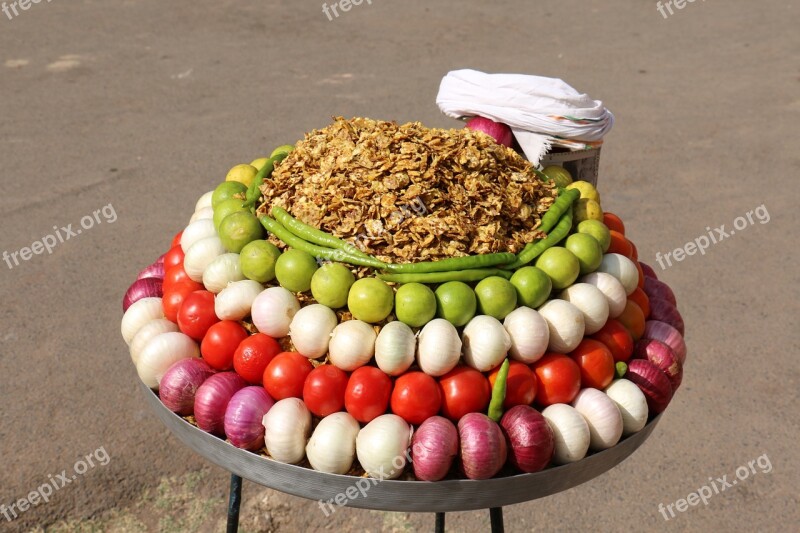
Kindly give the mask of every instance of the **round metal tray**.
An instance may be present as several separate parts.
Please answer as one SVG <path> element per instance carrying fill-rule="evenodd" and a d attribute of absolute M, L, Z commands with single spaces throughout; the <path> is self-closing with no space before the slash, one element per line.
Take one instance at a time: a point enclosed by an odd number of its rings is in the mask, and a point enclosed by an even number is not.
<path fill-rule="evenodd" d="M 383 480 L 366 480 L 352 476 L 329 474 L 294 465 L 283 464 L 263 456 L 237 448 L 225 441 L 201 430 L 167 409 L 156 395 L 144 385 L 140 384 L 146 400 L 158 417 L 179 440 L 205 458 L 232 473 L 256 483 L 282 492 L 309 499 L 332 503 L 338 494 L 343 494 L 338 500 L 346 499 L 345 505 L 359 508 L 403 512 L 447 512 L 473 510 L 510 505 L 544 497 L 569 489 L 592 479 L 616 466 L 629 456 L 650 436 L 661 416 L 657 416 L 639 432 L 623 440 L 612 448 L 590 455 L 576 463 L 549 468 L 533 474 L 520 474 L 486 480 L 448 480 L 437 482 Z"/>

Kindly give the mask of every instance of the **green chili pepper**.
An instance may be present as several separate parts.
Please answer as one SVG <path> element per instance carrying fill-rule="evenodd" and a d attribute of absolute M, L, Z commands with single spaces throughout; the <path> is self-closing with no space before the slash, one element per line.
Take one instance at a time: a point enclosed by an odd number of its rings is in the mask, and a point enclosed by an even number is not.
<path fill-rule="evenodd" d="M 359 250 L 353 245 L 330 234 L 306 224 L 296 219 L 284 209 L 276 205 L 272 210 L 273 217 L 282 225 L 294 235 L 314 244 L 329 248 L 338 249 L 343 251 L 350 255 L 365 258 L 371 258 L 371 256 Z"/>
<path fill-rule="evenodd" d="M 572 227 L 573 218 L 571 205 L 567 211 L 545 239 L 539 240 L 529 244 L 519 253 L 515 262 L 502 268 L 509 270 L 513 270 L 526 265 L 532 261 L 548 249 L 567 237 Z"/>
<path fill-rule="evenodd" d="M 554 203 L 543 216 L 539 230 L 545 233 L 549 233 L 551 229 L 555 227 L 563 215 L 573 204 L 580 196 L 580 191 L 577 189 L 565 189 L 558 197 Z"/>
<path fill-rule="evenodd" d="M 507 357 L 502 364 L 496 378 L 492 391 L 491 401 L 489 405 L 488 414 L 489 418 L 497 422 L 501 419 L 503 412 L 503 403 L 505 399 L 507 386 L 507 380 L 510 364 L 509 360 Z"/>
<path fill-rule="evenodd" d="M 281 152 L 270 158 L 256 175 L 252 183 L 248 189 L 245 196 L 245 207 L 252 208 L 256 203 L 260 195 L 260 188 L 264 181 L 269 178 L 274 170 L 274 167 L 287 157 L 288 153 Z"/>
<path fill-rule="evenodd" d="M 378 277 L 384 281 L 402 284 L 413 283 L 433 284 L 454 281 L 470 282 L 479 281 L 487 277 L 494 276 L 500 276 L 506 279 L 510 279 L 512 273 L 507 270 L 487 268 L 485 269 L 469 269 L 465 270 L 444 272 L 385 274 L 379 274 Z"/>
<path fill-rule="evenodd" d="M 388 264 L 387 269 L 392 273 L 403 274 L 459 271 L 463 270 L 490 267 L 513 262 L 517 257 L 512 253 L 505 252 L 459 257 L 449 258 L 436 261 L 413 263 L 395 264 Z"/>
<path fill-rule="evenodd" d="M 379 269 L 385 269 L 387 264 L 371 257 L 366 258 L 353 256 L 340 249 L 333 249 L 316 245 L 309 242 L 295 235 L 275 220 L 267 216 L 262 216 L 260 221 L 265 228 L 290 247 L 305 251 L 317 258 L 346 263 L 357 266 L 364 266 Z"/>
<path fill-rule="evenodd" d="M 625 374 L 627 373 L 628 367 L 626 363 L 622 361 L 620 361 L 615 364 L 615 373 L 617 378 L 624 378 Z"/>

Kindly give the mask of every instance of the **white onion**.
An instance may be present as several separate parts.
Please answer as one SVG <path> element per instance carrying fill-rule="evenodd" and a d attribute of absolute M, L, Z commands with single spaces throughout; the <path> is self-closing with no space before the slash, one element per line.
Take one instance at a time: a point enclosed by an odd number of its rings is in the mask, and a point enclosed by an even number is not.
<path fill-rule="evenodd" d="M 318 471 L 335 474 L 346 474 L 351 468 L 355 455 L 356 439 L 360 429 L 359 423 L 347 412 L 336 412 L 322 419 L 315 429 L 306 447 L 306 455 L 312 467 Z"/>
<path fill-rule="evenodd" d="M 377 417 L 367 424 L 359 433 L 356 440 L 356 451 L 359 462 L 370 477 L 380 479 L 395 479 L 401 475 L 408 459 L 408 449 L 413 431 L 411 426 L 399 416 L 392 414 L 386 414 Z"/>
<path fill-rule="evenodd" d="M 546 352 L 549 341 L 549 328 L 547 323 L 537 311 L 528 307 L 522 306 L 509 313 L 505 318 L 503 324 L 511 339 L 510 358 L 529 364 L 538 361 Z"/>
<path fill-rule="evenodd" d="M 205 238 L 217 236 L 217 232 L 211 219 L 202 219 L 191 222 L 183 231 L 180 241 L 181 247 L 185 254 L 194 243 Z"/>
<path fill-rule="evenodd" d="M 206 268 L 219 256 L 227 252 L 218 236 L 211 236 L 196 241 L 187 251 L 184 258 L 184 269 L 192 281 L 201 282 Z"/>
<path fill-rule="evenodd" d="M 454 368 L 461 357 L 462 342 L 455 327 L 448 321 L 440 317 L 427 323 L 419 334 L 417 350 L 417 361 L 422 371 L 431 376 L 442 376 Z"/>
<path fill-rule="evenodd" d="M 327 353 L 332 333 L 337 324 L 337 317 L 334 311 L 326 306 L 319 304 L 313 304 L 302 308 L 294 315 L 289 328 L 289 334 L 296 349 L 306 357 L 315 359 L 323 356 Z"/>
<path fill-rule="evenodd" d="M 413 364 L 416 350 L 416 339 L 411 327 L 399 321 L 392 321 L 384 326 L 378 334 L 375 344 L 375 357 L 377 365 L 383 372 L 391 376 L 398 376 L 402 374 Z"/>
<path fill-rule="evenodd" d="M 215 314 L 222 320 L 241 320 L 250 314 L 252 305 L 255 300 L 265 288 L 259 283 L 252 280 L 244 280 L 231 283 L 216 296 L 215 301 Z"/>
<path fill-rule="evenodd" d="M 251 318 L 258 331 L 277 339 L 288 335 L 292 319 L 300 309 L 300 304 L 297 298 L 289 291 L 282 287 L 271 287 L 263 291 L 253 302 L 251 309 Z"/>
<path fill-rule="evenodd" d="M 609 308 L 608 301 L 603 293 L 596 287 L 587 283 L 576 283 L 561 292 L 558 298 L 573 304 L 583 313 L 585 326 L 585 335 L 590 335 L 600 330 L 607 322 L 609 315 Z"/>
<path fill-rule="evenodd" d="M 162 333 L 175 332 L 179 330 L 177 324 L 165 318 L 151 320 L 141 327 L 137 334 L 134 337 L 130 345 L 130 353 L 134 366 L 138 361 L 141 351 L 150 339 Z"/>
<path fill-rule="evenodd" d="M 226 253 L 219 256 L 212 261 L 205 270 L 203 274 L 203 284 L 207 290 L 215 294 L 218 293 L 227 287 L 229 283 L 237 281 L 242 281 L 246 279 L 241 271 L 239 254 L 233 253 Z"/>
<path fill-rule="evenodd" d="M 190 219 L 190 224 L 198 220 L 207 219 L 213 219 L 213 207 L 205 207 L 201 209 L 194 212 Z"/>
<path fill-rule="evenodd" d="M 547 302 L 537 310 L 547 323 L 549 328 L 549 339 L 548 350 L 564 354 L 568 353 L 575 349 L 583 338 L 585 329 L 583 314 L 576 306 L 563 300 L 555 299 Z"/>
<path fill-rule="evenodd" d="M 352 371 L 368 363 L 375 353 L 376 333 L 371 325 L 363 321 L 354 319 L 345 321 L 335 327 L 332 331 L 328 348 L 330 361 L 337 367 L 346 371 Z"/>
<path fill-rule="evenodd" d="M 594 450 L 603 450 L 614 446 L 620 439 L 623 429 L 623 422 L 621 413 L 615 402 L 600 390 L 592 388 L 586 388 L 581 390 L 571 404 L 586 420 L 590 433 L 590 448 Z"/>
<path fill-rule="evenodd" d="M 637 385 L 626 379 L 616 379 L 604 391 L 616 404 L 621 414 L 623 423 L 623 435 L 629 435 L 640 431 L 646 424 L 649 414 L 646 398 Z"/>
<path fill-rule="evenodd" d="M 588 451 L 591 437 L 587 422 L 579 412 L 569 405 L 558 403 L 549 406 L 542 411 L 542 415 L 546 418 L 549 425 L 553 431 L 555 443 L 555 451 L 553 460 L 557 464 L 566 464 L 578 461 L 584 457 Z"/>
<path fill-rule="evenodd" d="M 581 283 L 585 283 L 593 286 L 600 290 L 605 296 L 607 300 L 609 309 L 609 318 L 616 318 L 624 311 L 627 301 L 627 294 L 624 287 L 619 280 L 610 274 L 603 272 L 595 272 L 585 276 L 578 281 Z"/>
<path fill-rule="evenodd" d="M 639 275 L 638 270 L 633 262 L 628 258 L 618 253 L 604 254 L 600 267 L 597 272 L 604 272 L 610 274 L 620 281 L 625 289 L 627 296 L 634 292 L 638 285 Z"/>
<path fill-rule="evenodd" d="M 212 207 L 212 197 L 214 192 L 213 190 L 205 193 L 200 197 L 196 203 L 195 208 L 195 212 L 199 211 L 203 209 Z"/>
<path fill-rule="evenodd" d="M 158 388 L 162 377 L 173 364 L 180 360 L 200 356 L 199 346 L 193 339 L 181 332 L 166 332 L 153 337 L 146 344 L 140 353 L 136 366 L 138 374 L 143 383 L 152 389 Z"/>
<path fill-rule="evenodd" d="M 130 346 L 133 339 L 138 332 L 147 322 L 165 317 L 162 305 L 162 299 L 157 297 L 149 297 L 140 299 L 131 305 L 124 314 L 121 323 L 121 332 L 126 344 Z"/>
<path fill-rule="evenodd" d="M 299 463 L 305 456 L 305 449 L 311 426 L 311 413 L 300 398 L 286 398 L 275 403 L 263 418 L 263 424 L 265 428 L 265 445 L 271 457 L 278 462 L 293 464 Z"/>
<path fill-rule="evenodd" d="M 462 335 L 462 339 L 464 350 L 464 360 L 467 365 L 482 372 L 490 370 L 498 366 L 505 359 L 512 344 L 510 335 L 496 318 L 486 315 L 477 315 L 465 326 Z"/>

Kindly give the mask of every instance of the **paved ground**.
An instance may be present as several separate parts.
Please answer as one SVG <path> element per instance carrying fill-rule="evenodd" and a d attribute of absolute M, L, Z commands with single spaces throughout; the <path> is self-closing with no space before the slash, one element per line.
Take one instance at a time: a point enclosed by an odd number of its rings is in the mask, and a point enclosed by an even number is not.
<path fill-rule="evenodd" d="M 186 451 L 145 408 L 119 331 L 120 297 L 138 270 L 166 249 L 170 236 L 185 225 L 197 197 L 217 183 L 232 164 L 250 160 L 341 113 L 452 126 L 433 103 L 440 78 L 450 69 L 465 67 L 558 76 L 606 103 L 619 119 L 603 151 L 600 182 L 605 208 L 623 216 L 645 262 L 691 240 L 760 206 L 762 217 L 707 250 L 658 273 L 675 288 L 686 323 L 690 361 L 683 386 L 650 441 L 620 467 L 584 485 L 548 499 L 506 508 L 508 531 L 597 530 L 612 531 L 787 531 L 800 521 L 798 433 L 798 249 L 796 120 L 800 119 L 798 5 L 791 2 L 693 2 L 664 19 L 653 2 L 591 1 L 496 2 L 454 1 L 365 2 L 329 22 L 317 2 L 86 1 L 33 3 L 10 20 L 0 12 L 0 212 L 4 221 L 0 249 L 12 253 L 69 225 L 86 230 L 11 269 L 0 262 L 0 420 L 0 503 L 8 505 L 53 479 L 83 459 L 88 471 L 10 523 L 0 514 L 2 530 L 212 531 L 221 529 L 227 474 Z M 247 485 L 243 522 L 250 531 L 368 530 L 381 531 L 431 530 L 433 517 L 343 509 L 327 519 L 313 503 Z M 758 461 L 747 479 L 667 521 L 658 510 L 726 474 L 729 480 L 750 461 Z M 456 513 L 448 519 L 452 531 L 486 531 L 489 513 Z"/>

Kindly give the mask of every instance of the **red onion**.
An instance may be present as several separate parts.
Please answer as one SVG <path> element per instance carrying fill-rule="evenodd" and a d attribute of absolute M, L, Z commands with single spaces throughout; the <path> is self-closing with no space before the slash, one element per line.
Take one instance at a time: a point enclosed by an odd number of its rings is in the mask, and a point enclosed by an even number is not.
<path fill-rule="evenodd" d="M 159 387 L 159 396 L 162 402 L 167 408 L 181 416 L 193 415 L 194 411 L 195 394 L 200 385 L 215 372 L 203 359 L 195 358 L 183 359 L 173 364 L 162 377 Z"/>
<path fill-rule="evenodd" d="M 275 403 L 262 386 L 248 386 L 235 393 L 230 400 L 226 409 L 224 420 L 224 430 L 225 434 L 234 446 L 248 450 L 255 451 L 264 446 L 264 440 L 265 428 L 262 422 L 264 416 Z"/>
<path fill-rule="evenodd" d="M 657 414 L 663 411 L 669 403 L 673 395 L 673 391 L 669 379 L 656 365 L 649 361 L 644 359 L 634 359 L 628 362 L 628 369 L 625 378 L 637 385 L 644 394 L 647 402 L 650 413 Z"/>
<path fill-rule="evenodd" d="M 642 339 L 654 339 L 665 343 L 671 348 L 681 364 L 684 365 L 687 353 L 687 349 L 683 337 L 677 329 L 667 323 L 656 320 L 647 320 L 645 330 Z"/>
<path fill-rule="evenodd" d="M 493 121 L 487 118 L 476 116 L 467 121 L 466 127 L 474 131 L 480 131 L 494 138 L 498 144 L 509 147 L 513 144 L 513 135 L 511 129 L 505 124 Z"/>
<path fill-rule="evenodd" d="M 473 412 L 465 415 L 458 421 L 458 430 L 460 442 L 461 466 L 467 478 L 479 480 L 491 478 L 500 471 L 507 459 L 507 445 L 505 437 L 498 424 L 482 413 Z"/>
<path fill-rule="evenodd" d="M 543 469 L 551 462 L 555 448 L 554 434 L 543 415 L 535 409 L 527 405 L 517 405 L 506 412 L 501 419 L 500 424 L 508 438 L 510 446 L 509 462 L 525 473 L 533 473 Z"/>
<path fill-rule="evenodd" d="M 124 296 L 122 306 L 125 312 L 132 304 L 141 299 L 151 297 L 163 297 L 163 292 L 162 287 L 163 283 L 162 279 L 150 278 L 138 279 L 129 287 Z"/>
<path fill-rule="evenodd" d="M 639 263 L 642 269 L 644 276 L 649 278 L 658 279 L 657 275 L 653 268 L 649 265 L 640 261 L 639 262 Z"/>
<path fill-rule="evenodd" d="M 644 339 L 637 341 L 634 350 L 634 358 L 638 358 L 647 359 L 658 367 L 669 379 L 674 393 L 681 384 L 683 371 L 681 363 L 670 347 L 661 341 L 653 339 Z"/>
<path fill-rule="evenodd" d="M 665 283 L 657 279 L 645 276 L 644 285 L 644 291 L 649 298 L 658 298 L 666 300 L 674 306 L 677 306 L 676 298 L 671 288 Z"/>
<path fill-rule="evenodd" d="M 152 264 L 141 270 L 137 276 L 137 280 L 146 278 L 150 278 L 163 279 L 165 275 L 165 270 L 162 258 L 162 262 L 157 262 Z"/>
<path fill-rule="evenodd" d="M 417 478 L 424 481 L 437 481 L 443 479 L 448 473 L 459 450 L 458 433 L 454 424 L 448 419 L 438 416 L 434 416 L 425 420 L 414 434 L 411 445 L 414 473 Z"/>
<path fill-rule="evenodd" d="M 666 300 L 661 298 L 651 297 L 649 301 L 650 307 L 650 312 L 649 319 L 664 322 L 674 327 L 682 336 L 685 335 L 685 328 L 683 320 L 675 305 Z"/>
<path fill-rule="evenodd" d="M 199 428 L 207 432 L 220 436 L 224 436 L 224 424 L 225 414 L 228 404 L 235 393 L 246 386 L 247 382 L 240 376 L 234 372 L 222 372 L 211 376 L 197 389 L 195 397 L 194 414 L 196 422 Z"/>

